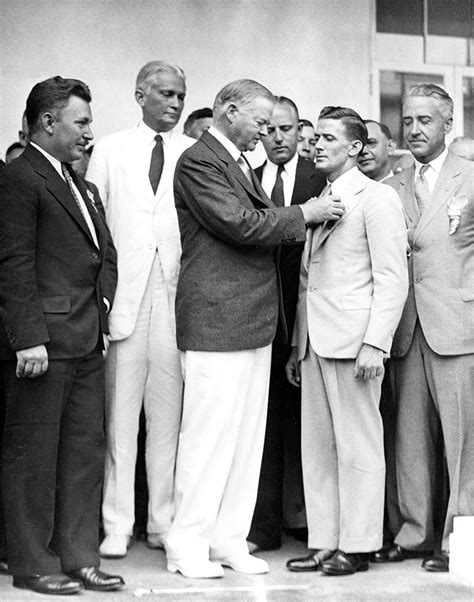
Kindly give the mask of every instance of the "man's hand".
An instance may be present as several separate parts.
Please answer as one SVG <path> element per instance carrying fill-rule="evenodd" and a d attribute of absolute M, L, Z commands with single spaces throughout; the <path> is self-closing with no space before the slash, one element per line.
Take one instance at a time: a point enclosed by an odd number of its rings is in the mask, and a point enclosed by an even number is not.
<path fill-rule="evenodd" d="M 297 357 L 297 348 L 293 347 L 285 368 L 288 381 L 295 387 L 300 387 L 301 383 L 300 363 Z"/>
<path fill-rule="evenodd" d="M 355 378 L 366 380 L 373 379 L 383 374 L 383 352 L 382 350 L 367 344 L 363 344 L 356 359 L 355 366 Z"/>
<path fill-rule="evenodd" d="M 33 347 L 20 350 L 16 352 L 17 360 L 16 374 L 17 378 L 25 377 L 30 378 L 37 377 L 45 373 L 48 368 L 48 355 L 45 345 L 38 345 Z"/>
<path fill-rule="evenodd" d="M 321 223 L 325 221 L 334 221 L 339 220 L 341 216 L 345 213 L 345 207 L 342 203 L 339 196 L 326 195 L 320 198 L 313 197 L 305 203 L 300 205 L 303 215 L 306 224 L 314 224 Z"/>

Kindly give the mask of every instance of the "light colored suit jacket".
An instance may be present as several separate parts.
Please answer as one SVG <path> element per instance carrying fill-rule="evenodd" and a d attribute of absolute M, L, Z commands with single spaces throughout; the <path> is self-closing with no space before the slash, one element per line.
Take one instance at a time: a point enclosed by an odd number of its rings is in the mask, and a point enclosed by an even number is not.
<path fill-rule="evenodd" d="M 409 264 L 410 287 L 408 297 L 394 341 L 393 356 L 404 357 L 410 346 L 418 317 L 428 345 L 437 353 L 443 355 L 454 355 L 474 353 L 474 166 L 472 162 L 449 153 L 442 167 L 429 203 L 420 218 L 414 192 L 414 167 L 407 169 L 387 181 L 399 194 L 403 204 L 407 223 L 410 249 Z M 450 222 L 447 205 L 453 202 L 463 206 L 459 225 L 455 232 L 449 234 Z"/>
<path fill-rule="evenodd" d="M 333 183 L 333 194 L 340 196 L 346 208 L 344 216 L 338 221 L 320 226 L 313 231 L 309 230 L 301 265 L 299 296 L 293 342 L 298 348 L 298 360 L 305 357 L 308 339 L 316 354 L 328 358 L 355 358 L 364 342 L 389 353 L 394 333 L 401 315 L 407 292 L 408 282 L 406 252 L 406 230 L 400 200 L 390 187 L 369 179 L 354 167 Z"/>
<path fill-rule="evenodd" d="M 179 269 L 181 248 L 173 191 L 173 179 L 176 162 L 183 151 L 194 143 L 193 139 L 173 131 L 163 134 L 164 144 L 164 168 L 156 194 L 152 190 L 148 175 L 151 151 L 149 129 L 141 122 L 137 127 L 107 136 L 95 145 L 87 173 L 87 179 L 93 182 L 98 188 L 105 208 L 107 221 L 118 253 L 118 284 L 114 306 L 109 317 L 110 337 L 113 341 L 127 338 L 133 331 L 155 254 L 158 249 L 167 289 L 169 307 L 173 309 Z"/>

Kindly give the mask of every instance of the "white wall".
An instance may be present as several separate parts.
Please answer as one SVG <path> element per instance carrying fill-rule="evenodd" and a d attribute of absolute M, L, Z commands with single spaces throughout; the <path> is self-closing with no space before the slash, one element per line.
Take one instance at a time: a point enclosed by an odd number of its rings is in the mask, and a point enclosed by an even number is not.
<path fill-rule="evenodd" d="M 89 84 L 93 95 L 94 133 L 97 139 L 110 132 L 128 127 L 138 120 L 140 113 L 133 97 L 135 76 L 140 67 L 149 60 L 164 59 L 179 64 L 186 71 L 188 92 L 183 117 L 196 108 L 211 105 L 217 91 L 231 80 L 243 77 L 255 78 L 276 93 L 292 97 L 299 106 L 301 116 L 315 120 L 321 107 L 327 104 L 349 105 L 367 117 L 369 110 L 370 39 L 373 15 L 373 0 L 0 0 L 1 21 L 0 32 L 0 156 L 16 139 L 26 98 L 34 83 L 57 74 L 81 79 Z"/>

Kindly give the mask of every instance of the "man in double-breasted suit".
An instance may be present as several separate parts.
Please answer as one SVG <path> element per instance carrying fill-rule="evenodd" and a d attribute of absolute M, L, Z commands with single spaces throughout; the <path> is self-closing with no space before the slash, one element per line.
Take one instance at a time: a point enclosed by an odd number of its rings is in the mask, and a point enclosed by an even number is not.
<path fill-rule="evenodd" d="M 396 189 L 402 199 L 408 229 L 410 286 L 408 297 L 393 345 L 393 386 L 398 406 L 396 445 L 397 457 L 397 483 L 403 524 L 395 540 L 395 546 L 386 553 L 386 561 L 402 560 L 418 551 L 428 551 L 434 549 L 433 498 L 436 477 L 436 443 L 440 426 L 443 433 L 450 486 L 450 492 L 441 553 L 424 559 L 423 566 L 427 571 L 447 571 L 449 567 L 448 544 L 454 516 L 474 515 L 474 406 L 473 401 L 474 379 L 474 167 L 471 162 L 449 153 L 445 145 L 445 137 L 452 128 L 453 102 L 445 90 L 433 84 L 422 84 L 409 90 L 403 105 L 403 119 L 405 140 L 415 159 L 415 164 L 387 182 Z"/>
<path fill-rule="evenodd" d="M 305 223 L 314 223 L 343 213 L 332 201 L 277 208 L 266 195 L 241 152 L 254 149 L 261 137 L 265 135 L 275 99 L 266 88 L 251 80 L 236 80 L 218 92 L 214 105 L 214 124 L 178 161 L 175 177 L 175 194 L 182 245 L 181 267 L 176 296 L 177 343 L 182 355 L 185 382 L 182 423 L 179 437 L 175 489 L 176 512 L 166 544 L 168 570 L 190 577 L 218 577 L 223 575 L 222 564 L 242 573 L 263 573 L 269 570 L 266 562 L 249 555 L 246 542 L 256 497 L 265 426 L 272 341 L 277 327 L 280 293 L 274 248 L 281 243 L 297 243 L 305 240 Z"/>
<path fill-rule="evenodd" d="M 135 97 L 144 117 L 135 128 L 109 135 L 95 145 L 86 176 L 98 187 L 105 208 L 107 222 L 118 251 L 118 283 L 115 303 L 110 315 L 110 346 L 106 361 L 106 461 L 103 506 L 104 539 L 100 548 L 102 557 L 123 557 L 127 552 L 134 526 L 134 486 L 140 411 L 144 409 L 146 425 L 146 471 L 148 490 L 147 542 L 149 547 L 162 548 L 170 526 L 173 513 L 173 486 L 177 441 L 181 416 L 183 387 L 178 350 L 176 346 L 174 306 L 181 248 L 173 191 L 173 177 L 177 159 L 195 141 L 174 129 L 181 115 L 186 91 L 184 72 L 177 66 L 163 61 L 150 61 L 137 74 Z"/>
<path fill-rule="evenodd" d="M 0 351 L 5 373 L 6 417 L 3 460 L 8 562 L 14 586 L 51 594 L 72 594 L 84 588 L 103 591 L 114 590 L 124 585 L 121 577 L 106 575 L 99 570 L 98 543 L 99 511 L 103 472 L 104 445 L 103 335 L 108 332 L 107 315 L 114 298 L 116 283 L 116 252 L 103 217 L 97 190 L 72 173 L 70 163 L 81 156 L 91 138 L 90 90 L 82 82 L 57 76 L 36 84 L 28 97 L 26 111 L 31 140 L 21 157 L 2 170 L 0 177 L 0 296 L 2 327 Z"/>
<path fill-rule="evenodd" d="M 300 407 L 300 390 L 290 385 L 286 377 L 285 367 L 291 351 L 290 340 L 282 337 L 278 330 L 272 346 L 272 356 L 268 408 L 265 440 L 256 506 L 248 539 L 250 549 L 257 548 L 263 550 L 279 548 L 281 544 L 281 532 L 284 521 L 291 532 L 305 536 L 306 526 L 301 466 Z M 315 170 L 314 162 L 298 157 L 297 146 L 300 130 L 298 110 L 294 102 L 287 97 L 276 97 L 267 135 L 262 141 L 268 158 L 255 172 L 266 194 L 278 206 L 288 206 L 303 203 L 313 197 L 317 197 L 325 186 L 325 176 Z M 288 333 L 293 330 L 298 294 L 300 263 L 303 244 L 282 246 L 279 252 L 278 263 L 280 275 L 283 307 Z"/>
<path fill-rule="evenodd" d="M 345 207 L 345 213 L 336 223 L 326 223 L 309 234 L 302 260 L 299 296 L 293 341 L 295 346 L 288 367 L 290 381 L 299 386 L 301 365 L 302 409 L 302 459 L 310 553 L 307 557 L 290 560 L 286 566 L 293 571 L 321 570 L 330 575 L 345 575 L 368 569 L 368 553 L 379 548 L 382 541 L 385 473 L 382 424 L 379 408 L 384 356 L 388 356 L 407 293 L 406 236 L 401 202 L 389 187 L 369 179 L 357 169 L 358 156 L 367 138 L 366 126 L 354 110 L 340 107 L 326 107 L 321 112 L 316 129 L 316 164 L 328 177 L 328 189 L 323 194 L 339 197 Z"/>

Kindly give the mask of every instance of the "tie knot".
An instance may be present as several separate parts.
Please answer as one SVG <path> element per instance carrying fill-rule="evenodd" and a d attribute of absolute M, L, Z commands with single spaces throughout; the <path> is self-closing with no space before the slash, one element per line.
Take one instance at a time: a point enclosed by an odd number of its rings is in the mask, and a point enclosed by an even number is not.
<path fill-rule="evenodd" d="M 430 164 L 423 164 L 420 168 L 420 169 L 419 173 L 422 178 L 430 166 Z"/>
<path fill-rule="evenodd" d="M 163 141 L 163 139 L 161 135 L 162 134 L 157 134 L 154 139 L 158 143 Z"/>
<path fill-rule="evenodd" d="M 285 172 L 285 168 L 284 164 L 282 164 L 278 165 L 277 175 L 281 175 L 284 170 Z"/>

